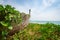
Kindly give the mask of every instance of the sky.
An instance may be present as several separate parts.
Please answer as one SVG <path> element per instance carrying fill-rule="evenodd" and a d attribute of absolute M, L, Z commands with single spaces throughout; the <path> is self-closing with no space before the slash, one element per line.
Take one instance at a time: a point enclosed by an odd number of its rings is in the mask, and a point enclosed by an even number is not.
<path fill-rule="evenodd" d="M 31 9 L 31 15 L 30 20 L 45 21 L 60 21 L 60 0 L 0 0 L 0 4 L 7 5 L 8 4 L 16 8 L 16 10 L 21 11 L 19 12 L 24 12 L 28 14 L 29 13 L 29 9 Z"/>

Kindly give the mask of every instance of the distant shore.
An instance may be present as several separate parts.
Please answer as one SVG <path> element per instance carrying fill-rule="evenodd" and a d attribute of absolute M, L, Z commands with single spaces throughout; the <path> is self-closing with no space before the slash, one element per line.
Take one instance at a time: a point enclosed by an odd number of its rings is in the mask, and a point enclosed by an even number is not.
<path fill-rule="evenodd" d="M 60 26 L 60 21 L 29 21 L 30 23 L 34 23 L 43 24 L 48 23 L 59 24 Z"/>

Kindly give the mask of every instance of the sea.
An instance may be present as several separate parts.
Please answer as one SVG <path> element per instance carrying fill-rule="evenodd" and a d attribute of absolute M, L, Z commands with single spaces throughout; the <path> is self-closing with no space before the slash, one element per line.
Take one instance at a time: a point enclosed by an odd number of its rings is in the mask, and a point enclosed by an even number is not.
<path fill-rule="evenodd" d="M 59 24 L 60 26 L 60 21 L 29 21 L 30 23 L 34 23 L 43 24 L 48 23 Z"/>

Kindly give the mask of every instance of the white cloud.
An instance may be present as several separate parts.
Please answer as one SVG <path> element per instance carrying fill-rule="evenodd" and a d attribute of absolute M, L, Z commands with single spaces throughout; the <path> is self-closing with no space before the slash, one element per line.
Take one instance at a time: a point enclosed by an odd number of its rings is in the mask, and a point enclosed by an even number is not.
<path fill-rule="evenodd" d="M 60 14 L 57 13 L 60 13 L 60 8 L 59 10 L 57 9 L 46 10 L 46 8 L 51 6 L 55 1 L 56 0 L 43 0 L 41 7 L 38 5 L 38 1 L 37 0 L 33 1 L 33 5 L 31 6 L 29 5 L 31 4 L 26 3 L 26 4 L 22 6 L 23 5 L 16 4 L 16 2 L 14 3 L 13 4 L 12 0 L 9 1 L 8 0 L 6 4 L 9 4 L 13 6 L 18 10 L 21 12 L 29 13 L 28 12 L 31 7 L 32 12 L 31 11 L 31 16 L 30 20 L 39 20 L 43 21 L 47 20 L 52 21 L 59 21 L 60 20 L 59 15 L 60 17 Z M 42 11 L 45 10 L 47 11 Z M 2 1 L 2 3 L 3 3 L 3 2 Z"/>
<path fill-rule="evenodd" d="M 56 0 L 43 0 L 42 5 L 43 8 L 46 8 L 50 6 L 54 3 L 55 3 Z"/>
<path fill-rule="evenodd" d="M 46 21 L 60 21 L 60 17 L 59 19 L 60 15 L 59 17 L 60 13 L 59 15 L 60 11 L 60 10 L 57 9 L 53 10 L 55 9 L 49 11 L 43 12 L 38 12 L 40 13 L 33 16 L 33 13 L 31 19 L 34 20 Z"/>
<path fill-rule="evenodd" d="M 3 4 L 4 1 L 2 0 L 0 0 L 0 4 Z"/>

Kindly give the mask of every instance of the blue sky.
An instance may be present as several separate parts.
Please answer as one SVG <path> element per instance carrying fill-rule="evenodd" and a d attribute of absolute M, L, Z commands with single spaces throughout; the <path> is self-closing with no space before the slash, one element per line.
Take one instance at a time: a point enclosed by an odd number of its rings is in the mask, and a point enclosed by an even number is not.
<path fill-rule="evenodd" d="M 24 12 L 28 14 L 28 10 L 31 9 L 31 16 L 30 20 L 34 20 L 43 21 L 60 21 L 60 0 L 0 0 L 0 4 L 6 5 L 7 4 L 14 6 L 15 8 L 21 12 Z"/>

